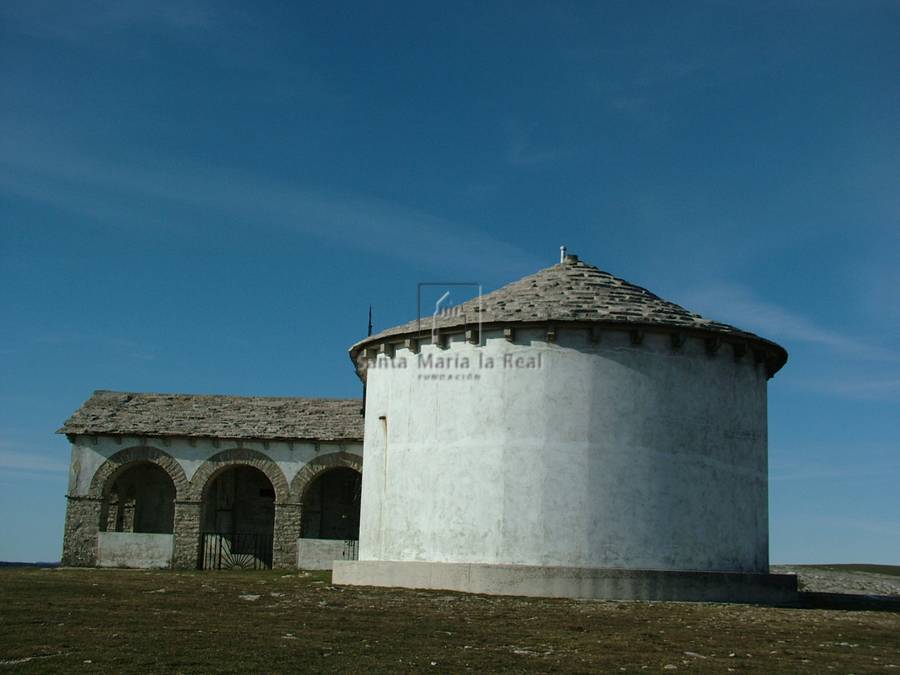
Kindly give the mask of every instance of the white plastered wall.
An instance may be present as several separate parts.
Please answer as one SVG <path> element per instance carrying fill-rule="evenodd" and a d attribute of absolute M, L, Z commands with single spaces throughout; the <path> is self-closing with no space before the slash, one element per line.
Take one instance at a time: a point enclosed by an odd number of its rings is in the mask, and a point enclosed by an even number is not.
<path fill-rule="evenodd" d="M 419 355 L 398 347 L 389 367 L 384 359 L 368 373 L 360 547 L 359 560 L 499 563 L 644 569 L 766 572 L 768 567 L 766 371 L 748 354 L 738 359 L 728 344 L 711 356 L 701 338 L 690 338 L 676 351 L 667 335 L 649 333 L 635 346 L 626 331 L 605 331 L 597 344 L 586 330 L 562 329 L 554 343 L 546 342 L 546 331 L 519 329 L 513 343 L 491 333 L 482 347 L 453 338 L 444 350 L 425 344 L 421 356 L 468 357 L 470 365 L 442 371 L 459 379 L 422 379 L 442 370 L 422 367 Z M 541 359 L 540 368 L 474 368 L 480 354 L 502 360 L 505 354 Z"/>

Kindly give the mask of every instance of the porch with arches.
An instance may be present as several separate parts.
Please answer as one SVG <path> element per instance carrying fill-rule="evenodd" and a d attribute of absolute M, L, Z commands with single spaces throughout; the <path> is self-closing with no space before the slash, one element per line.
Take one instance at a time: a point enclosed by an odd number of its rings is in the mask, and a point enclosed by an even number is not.
<path fill-rule="evenodd" d="M 64 564 L 124 567 L 172 567 L 180 569 L 271 568 L 290 569 L 303 564 L 303 543 L 314 553 L 306 562 L 316 568 L 330 567 L 329 555 L 337 559 L 355 557 L 359 520 L 359 488 L 361 477 L 361 456 L 343 451 L 320 453 L 299 465 L 289 484 L 283 465 L 266 452 L 241 446 L 214 452 L 198 462 L 195 443 L 190 451 L 170 442 L 166 448 L 146 443 L 117 450 L 96 468 L 85 495 L 69 495 L 65 552 L 81 554 L 64 556 Z M 194 469 L 188 478 L 185 468 Z"/>

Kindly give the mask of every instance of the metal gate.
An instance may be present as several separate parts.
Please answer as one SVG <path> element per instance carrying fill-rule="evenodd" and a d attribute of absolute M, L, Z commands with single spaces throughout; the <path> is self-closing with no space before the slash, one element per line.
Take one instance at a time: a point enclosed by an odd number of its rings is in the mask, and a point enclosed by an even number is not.
<path fill-rule="evenodd" d="M 201 570 L 246 569 L 255 570 L 272 568 L 273 542 L 272 535 L 249 533 L 228 533 L 206 532 L 201 534 Z"/>

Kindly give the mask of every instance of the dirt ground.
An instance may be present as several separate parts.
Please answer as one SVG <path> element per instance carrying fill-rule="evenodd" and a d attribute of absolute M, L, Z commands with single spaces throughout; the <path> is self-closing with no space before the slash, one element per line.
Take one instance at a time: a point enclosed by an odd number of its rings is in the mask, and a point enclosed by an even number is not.
<path fill-rule="evenodd" d="M 14 672 L 489 672 L 883 673 L 900 672 L 900 614 L 896 611 L 849 611 L 715 604 L 612 602 L 479 596 L 445 592 L 333 587 L 327 573 L 126 571 L 122 570 L 0 568 L 0 670 Z"/>

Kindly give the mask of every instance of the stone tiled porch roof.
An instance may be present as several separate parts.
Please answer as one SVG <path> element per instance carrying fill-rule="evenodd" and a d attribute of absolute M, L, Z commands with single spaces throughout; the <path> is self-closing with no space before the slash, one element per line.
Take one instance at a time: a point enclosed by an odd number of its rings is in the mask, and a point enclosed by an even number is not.
<path fill-rule="evenodd" d="M 119 392 L 98 390 L 68 419 L 58 432 L 68 434 L 105 434 L 112 435 L 202 437 L 226 439 L 304 440 L 331 441 L 363 441 L 362 400 L 356 399 L 265 397 Z"/>

